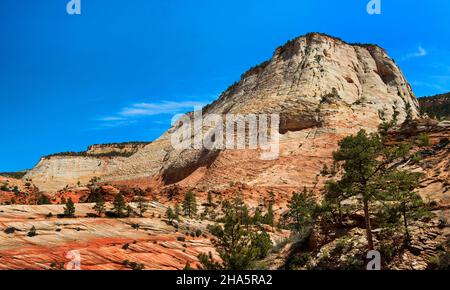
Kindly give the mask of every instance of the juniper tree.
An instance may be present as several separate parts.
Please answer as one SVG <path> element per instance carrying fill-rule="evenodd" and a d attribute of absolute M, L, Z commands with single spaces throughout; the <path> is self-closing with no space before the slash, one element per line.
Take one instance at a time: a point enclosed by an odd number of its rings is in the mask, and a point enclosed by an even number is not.
<path fill-rule="evenodd" d="M 33 225 L 29 232 L 27 234 L 28 237 L 33 237 L 37 235 L 36 231 L 36 227 Z"/>
<path fill-rule="evenodd" d="M 236 197 L 238 198 L 233 199 L 231 203 L 225 202 L 223 206 L 223 207 L 225 211 L 226 212 L 230 211 L 238 215 L 241 224 L 245 225 L 248 230 L 249 225 L 252 224 L 252 218 L 249 213 L 249 210 L 247 206 L 241 197 Z"/>

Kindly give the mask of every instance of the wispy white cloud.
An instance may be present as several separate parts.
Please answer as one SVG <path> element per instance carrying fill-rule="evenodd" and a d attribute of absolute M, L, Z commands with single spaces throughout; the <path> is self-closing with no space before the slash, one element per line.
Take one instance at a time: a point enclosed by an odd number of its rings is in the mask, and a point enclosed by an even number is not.
<path fill-rule="evenodd" d="M 407 60 L 409 59 L 423 57 L 428 55 L 428 51 L 423 47 L 420 44 L 415 52 L 409 53 L 403 56 L 402 59 L 403 60 Z"/>
<path fill-rule="evenodd" d="M 144 102 L 131 104 L 121 109 L 115 114 L 96 119 L 100 124 L 94 128 L 96 129 L 103 129 L 127 126 L 138 123 L 139 119 L 147 117 L 169 115 L 169 122 L 172 116 L 191 111 L 204 107 L 208 102 L 209 104 L 211 97 L 204 101 L 182 101 L 178 102 L 172 101 L 150 102 Z M 163 124 L 163 120 L 153 120 L 152 123 L 157 124 Z M 198 99 L 197 97 L 193 97 L 193 99 Z"/>
<path fill-rule="evenodd" d="M 152 103 L 137 103 L 127 107 L 120 111 L 118 115 L 127 117 L 152 116 L 166 114 L 176 114 L 182 112 L 192 111 L 195 107 L 202 107 L 207 104 L 201 102 L 187 101 L 180 102 L 164 101 L 166 102 Z"/>
<path fill-rule="evenodd" d="M 103 121 L 107 122 L 112 121 L 121 121 L 126 120 L 126 119 L 122 117 L 112 116 L 106 116 L 108 117 L 104 117 L 98 118 L 98 121 Z"/>
<path fill-rule="evenodd" d="M 104 118 L 100 118 L 96 120 L 101 122 L 96 124 L 92 127 L 85 130 L 90 131 L 92 131 L 110 129 L 116 128 L 129 126 L 138 122 L 135 120 L 129 120 L 125 119 L 121 120 L 114 120 L 114 117 L 108 118 L 110 117 L 106 117 Z"/>

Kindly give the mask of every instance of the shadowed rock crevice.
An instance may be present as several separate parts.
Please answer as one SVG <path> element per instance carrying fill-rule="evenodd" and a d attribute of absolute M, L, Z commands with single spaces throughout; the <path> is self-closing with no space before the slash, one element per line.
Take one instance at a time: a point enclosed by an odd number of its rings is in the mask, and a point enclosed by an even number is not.
<path fill-rule="evenodd" d="M 319 120 L 318 121 L 315 114 L 298 116 L 285 114 L 280 116 L 280 121 L 279 134 L 285 134 L 288 132 L 295 132 L 300 131 L 311 128 L 320 127 L 323 125 Z"/>
<path fill-rule="evenodd" d="M 164 185 L 170 185 L 179 182 L 188 177 L 199 168 L 204 167 L 209 168 L 214 162 L 220 154 L 220 150 L 216 150 L 212 151 L 208 150 L 202 150 L 199 156 L 195 163 L 186 162 L 182 164 L 174 164 L 164 169 L 162 173 L 163 181 Z"/>

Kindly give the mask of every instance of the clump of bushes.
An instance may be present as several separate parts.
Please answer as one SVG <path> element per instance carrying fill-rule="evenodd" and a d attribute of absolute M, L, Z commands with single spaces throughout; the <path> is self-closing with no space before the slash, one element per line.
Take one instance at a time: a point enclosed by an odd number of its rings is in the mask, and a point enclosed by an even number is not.
<path fill-rule="evenodd" d="M 143 270 L 145 268 L 144 264 L 140 263 L 132 262 L 130 264 L 129 262 L 129 267 L 130 265 L 131 269 L 136 271 L 139 270 Z"/>
<path fill-rule="evenodd" d="M 4 232 L 6 234 L 13 234 L 17 231 L 19 230 L 14 227 L 9 227 L 5 229 Z"/>
<path fill-rule="evenodd" d="M 123 260 L 121 264 L 126 267 L 130 267 L 133 270 L 143 270 L 145 268 L 144 264 L 141 263 L 131 262 L 128 260 Z"/>
<path fill-rule="evenodd" d="M 417 142 L 418 146 L 421 147 L 426 147 L 430 145 L 430 142 L 429 135 L 425 133 L 421 133 L 418 137 Z"/>
<path fill-rule="evenodd" d="M 36 229 L 35 226 L 32 226 L 32 227 L 28 233 L 27 234 L 28 237 L 33 237 L 37 235 Z"/>

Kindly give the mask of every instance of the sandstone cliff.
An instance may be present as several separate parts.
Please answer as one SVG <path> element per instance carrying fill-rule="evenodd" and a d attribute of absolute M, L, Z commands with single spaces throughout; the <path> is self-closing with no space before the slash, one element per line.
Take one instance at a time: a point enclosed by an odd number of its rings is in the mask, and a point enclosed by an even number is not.
<path fill-rule="evenodd" d="M 380 122 L 380 111 L 388 118 L 392 115 L 394 106 L 398 109 L 400 121 L 405 118 L 407 105 L 411 107 L 412 117 L 418 116 L 418 103 L 408 83 L 399 68 L 383 49 L 374 45 L 349 44 L 339 39 L 314 32 L 295 39 L 276 49 L 271 59 L 247 71 L 240 80 L 223 93 L 215 102 L 203 109 L 203 114 L 280 114 L 280 157 L 275 160 L 260 160 L 260 150 L 175 150 L 171 143 L 171 135 L 179 129 L 174 126 L 154 142 L 140 149 L 128 158 L 115 158 L 106 160 L 90 157 L 72 158 L 60 157 L 44 159 L 26 175 L 41 189 L 54 191 L 69 183 L 84 182 L 95 175 L 109 182 L 117 181 L 140 182 L 144 180 L 157 180 L 161 186 L 175 184 L 202 189 L 222 188 L 231 182 L 241 182 L 252 186 L 286 188 L 312 186 L 316 177 L 323 165 L 331 163 L 331 154 L 336 148 L 338 140 L 362 128 L 370 131 L 376 129 Z"/>
<path fill-rule="evenodd" d="M 135 153 L 149 143 L 139 142 L 131 142 L 129 143 L 119 143 L 90 146 L 87 151 L 79 152 L 70 152 L 60 153 L 49 156 L 43 157 L 36 166 L 25 175 L 22 179 L 31 180 L 41 191 L 56 191 L 68 185 L 74 185 L 78 183 L 83 185 L 88 183 L 92 178 L 102 176 L 116 170 L 119 164 L 123 163 L 127 158 Z"/>
<path fill-rule="evenodd" d="M 400 119 L 404 119 L 406 103 L 411 105 L 413 117 L 418 115 L 417 101 L 407 81 L 398 67 L 382 48 L 372 45 L 349 44 L 335 38 L 320 34 L 313 33 L 293 40 L 276 50 L 271 59 L 243 74 L 241 80 L 233 85 L 221 95 L 219 99 L 202 110 L 205 115 L 212 113 L 223 114 L 276 113 L 280 114 L 281 152 L 279 159 L 271 161 L 261 161 L 259 150 L 173 150 L 170 141 L 171 134 L 178 128 L 173 127 L 156 141 L 140 150 L 111 173 L 105 176 L 105 180 L 132 179 L 146 177 L 159 177 L 164 185 L 178 183 L 182 185 L 203 188 L 222 187 L 230 182 L 238 181 L 255 186 L 292 187 L 311 186 L 314 178 L 324 164 L 329 163 L 331 155 L 339 139 L 362 128 L 369 130 L 375 130 L 380 122 L 379 112 L 384 111 L 387 118 L 391 116 L 395 105 L 400 112 Z"/>

